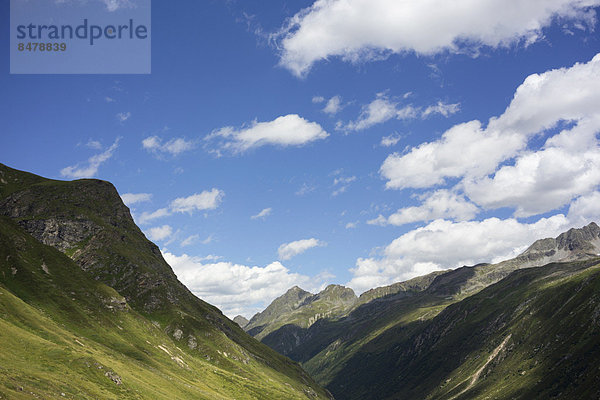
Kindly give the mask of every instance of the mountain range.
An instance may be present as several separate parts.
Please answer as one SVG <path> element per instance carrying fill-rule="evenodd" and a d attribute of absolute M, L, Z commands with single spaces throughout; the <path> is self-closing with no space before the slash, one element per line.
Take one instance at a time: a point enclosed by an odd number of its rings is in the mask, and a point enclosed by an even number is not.
<path fill-rule="evenodd" d="M 483 264 L 436 272 L 404 282 L 370 290 L 357 297 L 351 289 L 340 286 L 330 286 L 316 296 L 295 286 L 243 326 L 246 331 L 279 352 L 297 361 L 338 399 L 464 399 L 483 398 L 506 399 L 557 398 L 600 398 L 600 371 L 597 367 L 600 354 L 600 228 L 594 222 L 580 229 L 572 229 L 556 237 L 537 241 L 518 257 L 496 264 Z"/>
<path fill-rule="evenodd" d="M 0 165 L 0 344 L 0 398 L 19 399 L 41 398 L 56 399 L 322 399 L 332 398 L 299 365 L 251 337 L 214 307 L 197 298 L 178 280 L 156 245 L 148 240 L 137 226 L 113 185 L 101 180 L 87 179 L 68 182 L 47 179 Z"/>
<path fill-rule="evenodd" d="M 553 398 L 576 399 L 600 398 L 600 227 L 594 223 L 536 242 L 516 258 L 494 264 L 482 264 L 441 271 L 368 291 L 357 296 L 351 288 L 331 284 L 315 295 L 295 286 L 249 320 L 239 316 L 230 321 L 217 308 L 195 297 L 177 278 L 159 250 L 136 225 L 113 185 L 102 180 L 86 179 L 68 182 L 48 179 L 0 165 L 0 399 L 334 399 L 512 399 Z"/>

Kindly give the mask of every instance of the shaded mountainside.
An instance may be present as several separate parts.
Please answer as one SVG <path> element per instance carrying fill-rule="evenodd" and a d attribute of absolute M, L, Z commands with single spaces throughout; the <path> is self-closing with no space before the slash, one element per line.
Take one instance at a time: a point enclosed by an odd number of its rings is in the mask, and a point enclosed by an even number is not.
<path fill-rule="evenodd" d="M 503 303 L 498 305 L 497 312 L 512 310 L 514 298 L 522 302 L 534 301 L 536 291 L 544 289 L 529 282 L 526 291 L 516 276 L 547 276 L 546 281 L 568 294 L 570 273 L 576 274 L 591 266 L 583 261 L 595 258 L 600 250 L 600 229 L 594 222 L 584 228 L 571 230 L 554 239 L 545 239 L 536 242 L 519 257 L 493 265 L 485 264 L 439 272 L 363 293 L 344 313 L 321 319 L 309 326 L 288 322 L 260 338 L 264 343 L 297 361 L 320 383 L 325 386 L 339 399 L 422 398 L 451 398 L 459 392 L 435 392 L 435 388 L 453 377 L 449 374 L 457 367 L 456 353 L 449 352 L 451 348 L 464 346 L 463 341 L 478 344 L 470 350 L 480 353 L 464 353 L 461 357 L 483 357 L 484 348 L 492 352 L 506 339 L 496 336 L 498 328 L 492 325 L 476 326 L 475 322 L 484 324 L 488 317 L 474 313 L 474 323 L 465 328 L 463 316 L 448 317 L 450 311 L 469 303 L 479 313 L 482 293 L 500 287 L 507 293 L 502 293 Z M 426 329 L 431 326 L 442 326 L 443 337 L 454 329 L 464 333 L 449 337 L 446 350 L 440 350 L 440 337 L 431 342 Z M 475 341 L 461 329 L 490 331 L 485 340 Z M 562 356 L 570 355 L 572 343 L 559 341 L 553 351 L 562 352 Z M 424 349 L 432 350 L 430 356 L 437 361 L 411 361 Z M 560 322 L 545 313 L 538 316 L 540 323 L 551 326 Z M 540 267 L 552 261 L 571 261 L 572 263 Z M 420 348 L 418 354 L 408 351 L 416 346 Z M 511 343 L 512 336 L 499 352 Z M 438 362 L 443 372 L 436 372 Z M 403 364 L 411 364 L 410 368 L 404 369 Z M 470 394 L 475 387 L 475 382 L 469 389 Z M 457 388 L 464 389 L 470 383 Z M 479 375 L 485 377 L 483 369 Z M 594 285 L 589 290 L 596 290 Z"/>
<path fill-rule="evenodd" d="M 54 181 L 12 169 L 0 164 L 0 335 L 5 350 L 0 356 L 0 398 L 30 398 L 35 395 L 47 398 L 70 398 L 81 392 L 85 398 L 195 398 L 216 399 L 239 398 L 284 398 L 313 399 L 330 397 L 298 365 L 250 337 L 216 308 L 198 299 L 181 284 L 154 244 L 148 241 L 133 221 L 128 210 L 111 184 L 100 180 Z"/>
<path fill-rule="evenodd" d="M 597 366 L 600 359 L 600 259 L 518 270 L 499 282 L 457 303 L 450 305 L 432 319 L 408 319 L 372 338 L 350 357 L 329 381 L 327 386 L 338 399 L 462 399 L 484 398 L 507 399 L 555 398 L 598 398 L 600 394 L 600 373 Z M 322 354 L 311 361 L 317 370 L 319 360 L 328 361 Z"/>
<path fill-rule="evenodd" d="M 247 325 L 249 321 L 244 317 L 240 315 L 236 315 L 238 316 L 234 317 L 233 322 L 237 323 L 242 329 Z"/>

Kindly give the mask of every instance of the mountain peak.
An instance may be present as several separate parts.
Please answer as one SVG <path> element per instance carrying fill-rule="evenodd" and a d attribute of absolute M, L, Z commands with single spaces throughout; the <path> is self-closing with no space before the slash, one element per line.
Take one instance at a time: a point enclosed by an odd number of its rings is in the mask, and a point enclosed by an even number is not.
<path fill-rule="evenodd" d="M 600 253 L 600 228 L 594 221 L 589 224 L 581 228 L 572 228 L 555 238 L 547 238 L 539 240 L 535 242 L 516 259 L 526 259 L 537 264 L 559 261 L 571 261 L 597 255 Z"/>
<path fill-rule="evenodd" d="M 340 285 L 334 284 L 330 284 L 323 290 L 316 295 L 316 298 L 336 301 L 340 300 L 344 302 L 354 302 L 357 298 L 355 292 L 350 288 Z"/>

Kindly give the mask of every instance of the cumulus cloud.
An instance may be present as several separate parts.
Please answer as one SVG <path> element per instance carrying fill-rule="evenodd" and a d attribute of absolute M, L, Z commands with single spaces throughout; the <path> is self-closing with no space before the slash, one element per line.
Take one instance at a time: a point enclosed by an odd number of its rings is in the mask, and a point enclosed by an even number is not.
<path fill-rule="evenodd" d="M 323 107 L 323 112 L 328 113 L 326 114 L 334 115 L 338 113 L 343 107 L 342 104 L 342 100 L 340 96 L 332 96 L 327 102 L 324 108 Z"/>
<path fill-rule="evenodd" d="M 174 138 L 164 142 L 160 137 L 156 136 L 151 136 L 144 139 L 142 143 L 143 148 L 147 150 L 156 154 L 167 153 L 173 156 L 176 156 L 186 151 L 192 150 L 195 146 L 195 143 L 192 141 L 188 141 L 182 138 Z"/>
<path fill-rule="evenodd" d="M 162 225 L 164 226 L 150 228 L 148 231 L 148 238 L 153 241 L 162 241 L 168 238 L 173 234 L 173 230 L 171 226 L 167 225 Z"/>
<path fill-rule="evenodd" d="M 324 277 L 317 276 L 313 278 L 289 271 L 286 267 L 279 262 L 274 262 L 263 267 L 242 265 L 229 262 L 216 262 L 186 255 L 178 256 L 168 252 L 163 252 L 164 258 L 171 266 L 179 279 L 196 295 L 206 301 L 219 307 L 224 313 L 230 317 L 240 314 L 249 318 L 257 312 L 265 309 L 275 298 L 280 296 L 293 286 L 297 285 L 311 291 L 315 291 L 322 286 Z"/>
<path fill-rule="evenodd" d="M 280 260 L 287 260 L 308 250 L 315 247 L 325 246 L 326 244 L 323 242 L 314 238 L 305 239 L 283 244 L 278 248 L 278 255 Z"/>
<path fill-rule="evenodd" d="M 272 208 L 266 208 L 262 210 L 257 214 L 250 217 L 252 219 L 258 219 L 262 218 L 263 219 L 270 215 L 272 211 Z"/>
<path fill-rule="evenodd" d="M 241 153 L 253 148 L 257 148 L 267 145 L 272 145 L 284 147 L 293 146 L 301 146 L 319 140 L 324 139 L 330 135 L 317 123 L 310 122 L 295 114 L 290 114 L 281 116 L 272 121 L 262 122 L 253 121 L 250 126 L 239 129 L 232 127 L 225 127 L 213 132 L 204 139 L 209 143 L 215 141 L 217 142 L 217 147 L 214 151 L 228 151 L 234 153 Z"/>
<path fill-rule="evenodd" d="M 484 207 L 492 209 L 503 207 L 510 207 L 515 208 L 515 217 L 525 217 L 539 214 L 559 208 L 580 195 L 592 192 L 600 183 L 600 149 L 597 145 L 580 152 L 572 152 L 560 147 L 549 147 L 537 152 L 529 152 L 518 157 L 514 165 L 503 166 L 491 177 L 484 177 L 480 179 L 466 182 L 465 191 L 471 199 Z"/>
<path fill-rule="evenodd" d="M 399 226 L 410 223 L 423 221 L 427 222 L 433 220 L 447 218 L 459 221 L 469 220 L 475 217 L 479 210 L 478 207 L 470 202 L 463 196 L 448 190 L 443 189 L 421 196 L 422 204 L 417 206 L 403 208 L 386 218 L 380 215 L 378 218 L 367 222 L 373 225 L 394 225 Z"/>
<path fill-rule="evenodd" d="M 401 54 L 411 52 L 424 55 L 431 55 L 444 52 L 468 52 L 474 55 L 484 45 L 492 48 L 507 47 L 516 43 L 527 45 L 533 43 L 543 36 L 543 29 L 559 18 L 566 23 L 592 26 L 595 20 L 595 12 L 591 7 L 599 5 L 600 0 L 532 0 L 528 1 L 510 0 L 497 0 L 479 1 L 461 0 L 450 2 L 442 0 L 427 0 L 410 2 L 393 0 L 316 0 L 314 4 L 294 15 L 276 36 L 280 39 L 281 54 L 280 64 L 298 76 L 305 76 L 315 62 L 333 57 L 352 62 L 379 60 L 393 53 Z"/>
<path fill-rule="evenodd" d="M 113 155 L 119 144 L 120 138 L 117 138 L 113 144 L 108 149 L 101 153 L 93 156 L 88 159 L 87 164 L 83 166 L 79 164 L 63 168 L 60 172 L 63 177 L 72 178 L 70 179 L 89 178 L 94 177 L 97 173 L 101 165 L 110 159 Z"/>
<path fill-rule="evenodd" d="M 599 223 L 600 223 L 600 191 L 595 191 L 587 195 L 582 196 L 573 201 L 569 207 L 568 218 L 572 223 L 573 225 L 578 226 L 585 225 L 593 221 Z"/>
<path fill-rule="evenodd" d="M 405 154 L 394 153 L 386 158 L 379 171 L 387 181 L 386 186 L 394 189 L 413 188 L 424 188 L 445 183 L 447 178 L 478 179 L 494 172 L 499 164 L 514 157 L 526 148 L 529 140 L 537 134 L 557 126 L 561 121 L 569 121 L 574 128 L 581 125 L 583 129 L 597 131 L 600 126 L 597 117 L 600 111 L 596 105 L 600 103 L 600 54 L 589 62 L 529 76 L 518 88 L 509 106 L 501 116 L 490 119 L 486 127 L 476 120 L 456 125 L 447 130 L 438 141 L 424 143 L 411 149 Z M 574 133 L 564 134 L 548 143 L 566 147 L 574 147 L 569 142 L 572 138 L 586 136 Z"/>
<path fill-rule="evenodd" d="M 194 211 L 208 210 L 217 208 L 221 202 L 224 196 L 224 192 L 218 189 L 214 188 L 209 191 L 205 191 L 187 197 L 177 198 L 170 203 L 170 210 L 173 212 L 185 212 L 190 213 Z"/>
<path fill-rule="evenodd" d="M 137 203 L 146 202 L 147 202 L 151 201 L 152 195 L 153 194 L 147 193 L 125 193 L 121 195 L 121 197 L 122 201 L 129 207 Z"/>
<path fill-rule="evenodd" d="M 353 277 L 347 284 L 358 292 L 362 292 L 371 288 L 405 280 L 437 270 L 459 267 L 465 265 L 472 265 L 482 262 L 496 262 L 516 256 L 537 239 L 556 236 L 574 225 L 564 215 L 559 214 L 548 218 L 543 218 L 534 223 L 522 223 L 514 219 L 505 219 L 491 218 L 480 221 L 456 222 L 445 220 L 436 220 L 423 227 L 410 231 L 391 242 L 384 250 L 381 258 L 361 258 L 357 260 L 356 267 L 351 270 Z"/>

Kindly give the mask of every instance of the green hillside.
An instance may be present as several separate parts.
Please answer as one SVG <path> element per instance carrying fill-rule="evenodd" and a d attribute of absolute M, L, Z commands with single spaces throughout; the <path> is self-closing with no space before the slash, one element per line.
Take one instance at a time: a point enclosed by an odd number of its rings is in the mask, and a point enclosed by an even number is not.
<path fill-rule="evenodd" d="M 598 363 L 600 359 L 600 269 L 599 258 L 590 261 L 556 264 L 517 271 L 501 281 L 464 300 L 449 306 L 432 319 L 410 319 L 389 329 L 366 343 L 346 361 L 326 386 L 340 399 L 471 399 L 475 398 L 516 399 L 550 398 L 583 399 L 599 398 L 600 390 Z M 310 362 L 313 366 L 327 356 L 322 352 Z"/>
<path fill-rule="evenodd" d="M 596 279 L 600 229 L 594 222 L 585 227 L 568 231 L 556 238 L 538 241 L 517 258 L 493 265 L 485 264 L 436 273 L 366 292 L 345 313 L 334 318 L 323 318 L 308 327 L 290 322 L 274 330 L 260 340 L 298 362 L 320 383 L 326 387 L 339 399 L 404 399 L 425 398 L 440 399 L 463 398 L 538 398 L 523 389 L 532 384 L 519 363 L 516 374 L 507 372 L 511 367 L 494 369 L 514 341 L 524 335 L 521 331 L 532 319 L 539 323 L 541 331 L 526 346 L 547 342 L 552 354 L 536 353 L 532 359 L 539 376 L 570 375 L 567 366 L 555 367 L 536 357 L 569 357 L 575 350 L 574 343 L 588 341 L 589 346 L 600 345 L 594 333 L 598 324 L 589 322 L 599 311 L 589 309 L 600 295 L 599 287 L 589 279 Z M 577 315 L 581 329 L 571 331 L 563 325 L 561 317 L 550 314 L 573 295 L 573 286 L 583 279 L 586 283 L 584 295 L 569 300 L 574 306 L 569 312 Z M 589 367 L 599 360 L 596 354 L 590 354 L 590 358 L 579 360 L 581 373 L 595 376 L 596 370 Z M 510 380 L 509 386 L 517 389 L 510 391 L 498 381 L 490 385 L 491 379 Z M 553 326 L 564 326 L 559 336 L 549 336 Z M 566 260 L 570 262 L 533 267 L 553 260 Z M 520 310 L 528 304 L 537 305 L 526 314 Z M 568 334 L 576 335 L 565 342 L 561 338 Z M 536 390 L 551 382 L 542 380 Z M 564 389 L 578 393 L 584 393 L 573 387 Z M 474 360 L 485 360 L 482 365 Z M 509 323 L 514 327 L 506 330 Z"/>
<path fill-rule="evenodd" d="M 330 397 L 296 364 L 252 338 L 215 308 L 193 296 L 177 279 L 155 245 L 148 241 L 134 223 L 113 186 L 106 182 L 95 180 L 67 182 L 47 180 L 0 165 L 0 309 L 0 398 L 217 399 L 313 399 Z"/>

